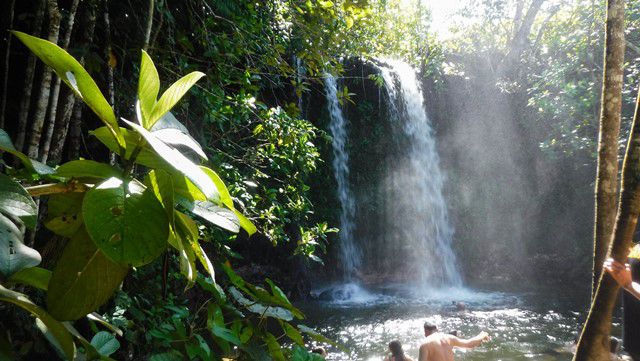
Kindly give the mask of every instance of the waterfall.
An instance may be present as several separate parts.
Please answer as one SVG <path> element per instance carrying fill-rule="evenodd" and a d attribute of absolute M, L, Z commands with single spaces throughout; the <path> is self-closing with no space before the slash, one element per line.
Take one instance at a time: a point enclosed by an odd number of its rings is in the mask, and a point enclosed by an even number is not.
<path fill-rule="evenodd" d="M 340 248 L 340 257 L 343 268 L 344 276 L 345 280 L 350 281 L 360 266 L 362 261 L 362 256 L 361 251 L 356 244 L 353 237 L 354 225 L 354 220 L 356 209 L 355 200 L 349 182 L 349 155 L 346 148 L 348 139 L 347 123 L 340 106 L 337 94 L 337 86 L 336 79 L 330 75 L 326 75 L 325 84 L 325 88 L 327 99 L 327 105 L 330 116 L 330 123 L 329 127 L 333 139 L 332 143 L 333 153 L 333 157 L 332 164 L 337 185 L 337 193 L 340 204 L 340 230 L 339 234 Z"/>
<path fill-rule="evenodd" d="M 380 69 L 389 97 L 389 116 L 405 139 L 398 155 L 394 159 L 385 182 L 385 195 L 395 211 L 386 213 L 386 222 L 401 233 L 390 239 L 401 244 L 390 244 L 391 247 L 409 250 L 405 253 L 407 271 L 417 275 L 422 285 L 429 287 L 452 286 L 461 286 L 462 282 L 455 255 L 452 250 L 453 229 L 449 222 L 447 206 L 443 194 L 444 176 L 439 166 L 440 160 L 437 152 L 433 129 L 424 107 L 423 96 L 415 70 L 405 62 L 384 59 Z"/>

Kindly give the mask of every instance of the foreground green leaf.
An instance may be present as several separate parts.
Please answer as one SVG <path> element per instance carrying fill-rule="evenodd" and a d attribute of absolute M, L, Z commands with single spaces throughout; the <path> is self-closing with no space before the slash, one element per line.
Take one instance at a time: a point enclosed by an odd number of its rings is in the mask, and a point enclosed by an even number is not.
<path fill-rule="evenodd" d="M 136 163 L 140 164 L 153 169 L 174 169 L 161 158 L 147 145 L 142 145 L 139 153 L 136 159 Z M 101 127 L 89 132 L 89 133 L 94 136 L 110 150 L 114 152 L 118 152 L 119 148 L 118 144 L 111 135 L 107 127 Z M 139 137 L 136 133 L 125 128 L 120 128 L 120 131 L 123 135 L 126 144 L 125 155 L 125 159 L 129 160 L 132 155 L 134 150 L 141 144 Z"/>
<path fill-rule="evenodd" d="M 257 230 L 254 224 L 248 219 L 240 212 L 235 209 L 234 205 L 233 200 L 226 186 L 223 181 L 217 173 L 211 169 L 206 167 L 200 167 L 210 178 L 214 183 L 220 195 L 220 202 L 232 211 L 235 215 L 238 221 L 240 227 L 241 227 L 247 232 L 249 236 L 253 235 Z"/>
<path fill-rule="evenodd" d="M 69 238 L 73 236 L 83 224 L 82 209 L 82 204 L 85 193 L 74 193 L 56 194 L 49 196 L 47 220 L 45 222 L 46 228 L 59 235 Z"/>
<path fill-rule="evenodd" d="M 60 165 L 56 170 L 56 175 L 67 178 L 85 178 L 83 177 L 104 179 L 108 178 L 121 176 L 122 172 L 108 164 L 89 160 L 74 160 Z"/>
<path fill-rule="evenodd" d="M 38 210 L 35 203 L 27 191 L 17 182 L 10 177 L 1 173 L 0 174 L 0 211 L 21 219 L 29 229 L 34 229 L 36 224 Z"/>
<path fill-rule="evenodd" d="M 159 92 L 160 84 L 159 76 L 156 68 L 152 60 L 146 51 L 142 50 L 139 80 L 138 87 L 138 99 L 141 112 L 143 117 L 142 122 L 142 126 L 146 129 L 150 129 L 149 119 L 156 103 L 157 97 Z"/>
<path fill-rule="evenodd" d="M 115 352 L 120 348 L 120 344 L 113 334 L 105 331 L 97 332 L 91 340 L 91 344 L 101 356 L 109 356 Z"/>
<path fill-rule="evenodd" d="M 214 225 L 235 233 L 239 232 L 240 228 L 239 220 L 234 211 L 228 209 L 207 201 L 196 201 L 192 203 L 182 203 L 185 207 L 195 214 Z"/>
<path fill-rule="evenodd" d="M 96 310 L 100 306 L 110 299 L 122 282 L 129 269 L 110 260 L 95 246 L 85 229 L 81 229 L 69 241 L 56 265 L 51 278 L 47 294 L 47 306 L 50 313 L 59 320 L 77 320 Z"/>
<path fill-rule="evenodd" d="M 209 199 L 217 199 L 219 196 L 215 185 L 207 175 L 196 165 L 179 151 L 171 147 L 160 140 L 154 135 L 139 125 L 126 120 L 122 120 L 126 123 L 141 135 L 155 151 L 156 153 L 175 169 L 183 174 L 193 182 L 204 194 Z"/>
<path fill-rule="evenodd" d="M 117 120 L 113 110 L 90 75 L 78 61 L 64 50 L 58 46 L 46 40 L 42 39 L 17 31 L 11 32 L 36 55 L 41 60 L 48 66 L 52 68 L 60 79 L 64 81 L 73 91 L 76 95 L 80 97 L 106 125 L 109 129 L 111 133 L 121 147 L 125 146 L 124 140 L 119 130 Z"/>
<path fill-rule="evenodd" d="M 112 178 L 87 192 L 83 204 L 82 210 L 87 231 L 98 248 L 110 259 L 118 263 L 139 266 L 149 263 L 159 256 L 166 248 L 169 231 L 169 222 L 164 209 L 151 190 L 144 190 L 140 185 L 133 181 L 126 183 L 116 178 Z"/>
<path fill-rule="evenodd" d="M 46 269 L 38 267 L 30 267 L 32 268 L 27 268 L 15 273 L 9 278 L 9 282 L 22 284 L 37 288 L 46 291 L 52 275 L 52 272 Z"/>
<path fill-rule="evenodd" d="M 206 74 L 199 72 L 193 72 L 184 76 L 169 87 L 162 95 L 155 105 L 149 120 L 149 127 L 152 127 L 158 119 L 159 119 L 172 109 L 175 105 L 197 81 Z"/>
<path fill-rule="evenodd" d="M 24 294 L 7 289 L 0 285 L 0 301 L 12 303 L 27 311 L 40 320 L 46 328 L 42 330 L 47 333 L 56 341 L 57 345 L 54 347 L 59 347 L 63 352 L 65 357 L 69 360 L 74 360 L 76 353 L 76 349 L 71 335 L 66 329 L 63 324 L 56 320 L 49 314 L 30 300 Z"/>
<path fill-rule="evenodd" d="M 13 219 L 1 213 L 0 214 L 0 275 L 9 276 L 24 269 L 36 266 L 41 262 L 41 255 L 35 250 L 27 246 L 23 243 L 24 235 L 24 227 L 21 221 L 17 219 Z"/>

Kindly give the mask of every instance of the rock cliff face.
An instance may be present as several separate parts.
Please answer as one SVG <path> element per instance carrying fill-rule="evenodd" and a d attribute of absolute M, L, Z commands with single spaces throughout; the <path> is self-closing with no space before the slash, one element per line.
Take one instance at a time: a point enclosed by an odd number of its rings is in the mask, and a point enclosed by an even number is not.
<path fill-rule="evenodd" d="M 592 227 L 592 181 L 594 172 L 591 159 L 552 158 L 538 150 L 538 143 L 544 139 L 543 130 L 536 128 L 535 119 L 526 106 L 526 100 L 520 94 L 500 91 L 488 75 L 469 79 L 462 76 L 443 76 L 436 81 L 426 76 L 422 83 L 427 110 L 435 130 L 442 168 L 446 174 L 445 195 L 455 232 L 453 244 L 466 280 L 472 283 L 537 280 L 543 283 L 584 277 L 588 280 Z M 381 79 L 377 64 L 350 58 L 344 65 L 345 73 L 339 82 L 339 87 L 346 87 L 351 96 L 342 102 L 342 109 L 349 122 L 350 181 L 357 203 L 354 237 L 362 247 L 364 263 L 360 273 L 363 281 L 374 283 L 406 280 L 409 272 L 403 261 L 415 250 L 398 246 L 393 239 L 404 232 L 388 222 L 387 212 L 401 212 L 385 193 L 384 181 L 402 149 L 407 146 L 407 139 L 389 120 L 389 96 Z M 328 219 L 333 226 L 338 226 L 338 206 L 331 166 L 331 144 L 326 142 L 322 147 L 324 163 L 312 185 L 318 219 Z M 324 130 L 328 129 L 328 117 L 323 89 L 317 84 L 303 102 L 303 114 Z M 336 247 L 330 244 L 330 255 L 325 268 L 327 278 L 339 278 L 340 263 L 334 256 Z M 337 243 L 337 236 L 330 240 Z"/>

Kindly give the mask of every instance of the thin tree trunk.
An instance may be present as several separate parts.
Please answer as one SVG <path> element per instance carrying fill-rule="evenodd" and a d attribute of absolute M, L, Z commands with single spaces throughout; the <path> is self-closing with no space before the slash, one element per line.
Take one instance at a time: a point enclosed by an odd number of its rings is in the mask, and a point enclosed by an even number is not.
<path fill-rule="evenodd" d="M 617 160 L 618 147 L 617 143 L 620 125 L 621 93 L 623 78 L 624 40 L 624 0 L 608 0 L 605 30 L 605 52 L 598 159 L 598 172 L 596 182 L 596 211 L 594 243 L 594 267 L 593 272 L 597 285 L 593 294 L 591 308 L 583 329 L 573 361 L 597 361 L 609 359 L 611 320 L 619 288 L 617 284 L 610 276 L 602 274 L 602 265 L 608 250 L 617 260 L 625 261 L 640 210 L 640 162 L 640 109 L 637 105 L 623 166 L 621 188 L 616 220 L 613 213 L 616 206 L 617 176 L 618 165 Z M 610 246 L 608 242 L 613 238 Z"/>
<path fill-rule="evenodd" d="M 66 99 L 65 104 L 58 129 L 54 134 L 53 144 L 50 152 L 49 159 L 55 164 L 59 163 L 62 158 L 62 153 L 69 129 L 71 117 L 74 113 L 74 106 L 76 102 L 76 97 L 73 92 L 69 92 Z M 96 1 L 88 1 L 86 13 L 86 22 L 80 45 L 86 48 L 91 44 L 94 36 L 96 21 Z M 81 57 L 79 62 L 84 65 L 84 57 Z"/>
<path fill-rule="evenodd" d="M 116 59 L 112 49 L 111 35 L 110 28 L 110 24 L 109 7 L 108 0 L 104 0 L 104 22 L 105 26 L 106 46 L 106 52 L 108 67 L 107 66 L 108 74 L 108 100 L 110 104 L 117 113 L 115 105 L 114 71 L 116 64 Z M 111 165 L 115 165 L 117 162 L 117 158 L 115 152 L 111 152 L 109 156 Z"/>
<path fill-rule="evenodd" d="M 148 13 L 147 11 L 148 16 L 147 21 L 145 33 L 143 44 L 143 50 L 148 50 L 150 40 L 151 36 L 151 31 L 152 29 L 154 12 L 155 2 L 154 0 L 149 0 Z"/>
<path fill-rule="evenodd" d="M 10 55 L 12 35 L 9 32 L 7 36 L 4 69 L 3 81 L 2 92 L 2 98 L 0 108 L 0 128 L 4 128 L 5 120 L 5 116 L 7 96 L 8 82 L 9 69 Z M 14 11 L 15 5 L 15 0 L 11 0 L 9 12 L 9 29 L 13 28 Z"/>
<path fill-rule="evenodd" d="M 161 10 L 159 13 L 159 19 L 155 32 L 154 32 L 150 41 L 149 46 L 153 48 L 155 45 L 158 36 L 164 23 L 164 14 Z M 158 4 L 159 9 L 161 9 L 161 4 L 162 3 Z"/>
<path fill-rule="evenodd" d="M 609 0 L 608 4 L 605 34 L 605 52 L 603 80 L 601 103 L 597 174 L 595 189 L 595 214 L 594 251 L 592 295 L 594 295 L 612 235 L 615 222 L 616 200 L 618 193 L 618 142 L 620 129 L 622 98 L 624 51 L 625 47 L 624 36 L 624 0 Z"/>
<path fill-rule="evenodd" d="M 40 95 L 36 107 L 29 145 L 27 153 L 30 158 L 37 159 L 38 157 L 40 143 L 44 124 L 46 117 L 51 91 L 52 69 L 49 67 L 45 67 L 43 73 L 43 77 L 40 88 Z M 61 14 L 60 14 L 56 0 L 48 0 L 47 3 L 49 18 L 49 33 L 48 40 L 53 43 L 57 43 L 59 35 Z"/>
<path fill-rule="evenodd" d="M 46 163 L 48 159 L 51 142 L 54 131 L 56 129 L 56 125 L 58 101 L 61 84 L 61 79 L 57 77 L 52 91 L 49 109 L 49 117 L 48 115 L 49 122 L 43 143 L 40 152 L 40 161 Z M 70 8 L 66 26 L 66 32 L 61 45 L 62 49 L 67 49 L 69 46 L 74 25 L 75 17 L 79 3 L 79 0 L 73 0 Z M 61 124 L 58 124 L 59 129 Z"/>
<path fill-rule="evenodd" d="M 541 7 L 545 0 L 533 0 L 533 1 L 523 18 L 520 25 L 511 42 L 508 52 L 498 67 L 498 76 L 506 75 L 512 72 L 514 66 L 520 59 L 528 44 L 528 38 L 537 15 Z"/>
<path fill-rule="evenodd" d="M 81 129 L 82 107 L 82 102 L 76 102 L 74 107 L 73 114 L 71 120 L 70 127 L 69 142 L 68 159 L 77 159 L 79 155 L 81 143 L 81 135 L 82 137 Z"/>
<path fill-rule="evenodd" d="M 104 0 L 104 8 L 103 17 L 105 29 L 106 47 L 105 52 L 106 50 L 108 77 L 108 101 L 113 108 L 115 102 L 114 81 L 114 76 L 115 60 L 111 44 L 110 21 L 109 11 L 108 0 Z"/>
<path fill-rule="evenodd" d="M 515 38 L 521 25 L 524 7 L 524 0 L 519 0 L 516 2 L 516 6 L 514 18 L 512 32 L 512 38 Z"/>
<path fill-rule="evenodd" d="M 639 92 L 636 104 L 636 110 L 623 165 L 621 192 L 612 242 L 607 254 L 620 262 L 626 262 L 633 241 L 633 237 L 640 212 L 640 90 Z M 609 359 L 611 322 L 613 313 L 619 293 L 620 287 L 610 275 L 601 273 L 597 289 L 583 330 L 579 341 L 574 361 L 600 361 Z"/>
<path fill-rule="evenodd" d="M 18 150 L 23 150 L 24 146 L 26 131 L 28 123 L 29 109 L 30 111 L 32 93 L 35 74 L 36 62 L 36 57 L 29 52 L 27 66 L 25 73 L 25 77 L 24 92 L 21 100 L 16 137 L 15 145 Z M 42 25 L 44 17 L 45 7 L 45 0 L 39 0 L 33 31 L 34 35 L 39 36 L 42 30 Z"/>

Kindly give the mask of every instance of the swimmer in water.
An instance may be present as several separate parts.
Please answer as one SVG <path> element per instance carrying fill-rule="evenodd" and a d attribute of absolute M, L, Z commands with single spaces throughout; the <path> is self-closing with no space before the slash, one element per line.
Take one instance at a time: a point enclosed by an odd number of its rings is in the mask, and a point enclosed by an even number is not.
<path fill-rule="evenodd" d="M 397 340 L 390 342 L 389 345 L 388 344 L 390 355 L 385 358 L 385 361 L 413 361 L 413 359 L 409 357 L 405 356 L 401 343 Z"/>
<path fill-rule="evenodd" d="M 455 361 L 453 347 L 472 348 L 479 346 L 490 339 L 489 334 L 483 331 L 473 338 L 467 339 L 463 339 L 453 335 L 439 332 L 438 333 L 437 326 L 428 322 L 425 322 L 424 327 L 424 333 L 427 338 L 420 348 L 418 361 Z"/>

